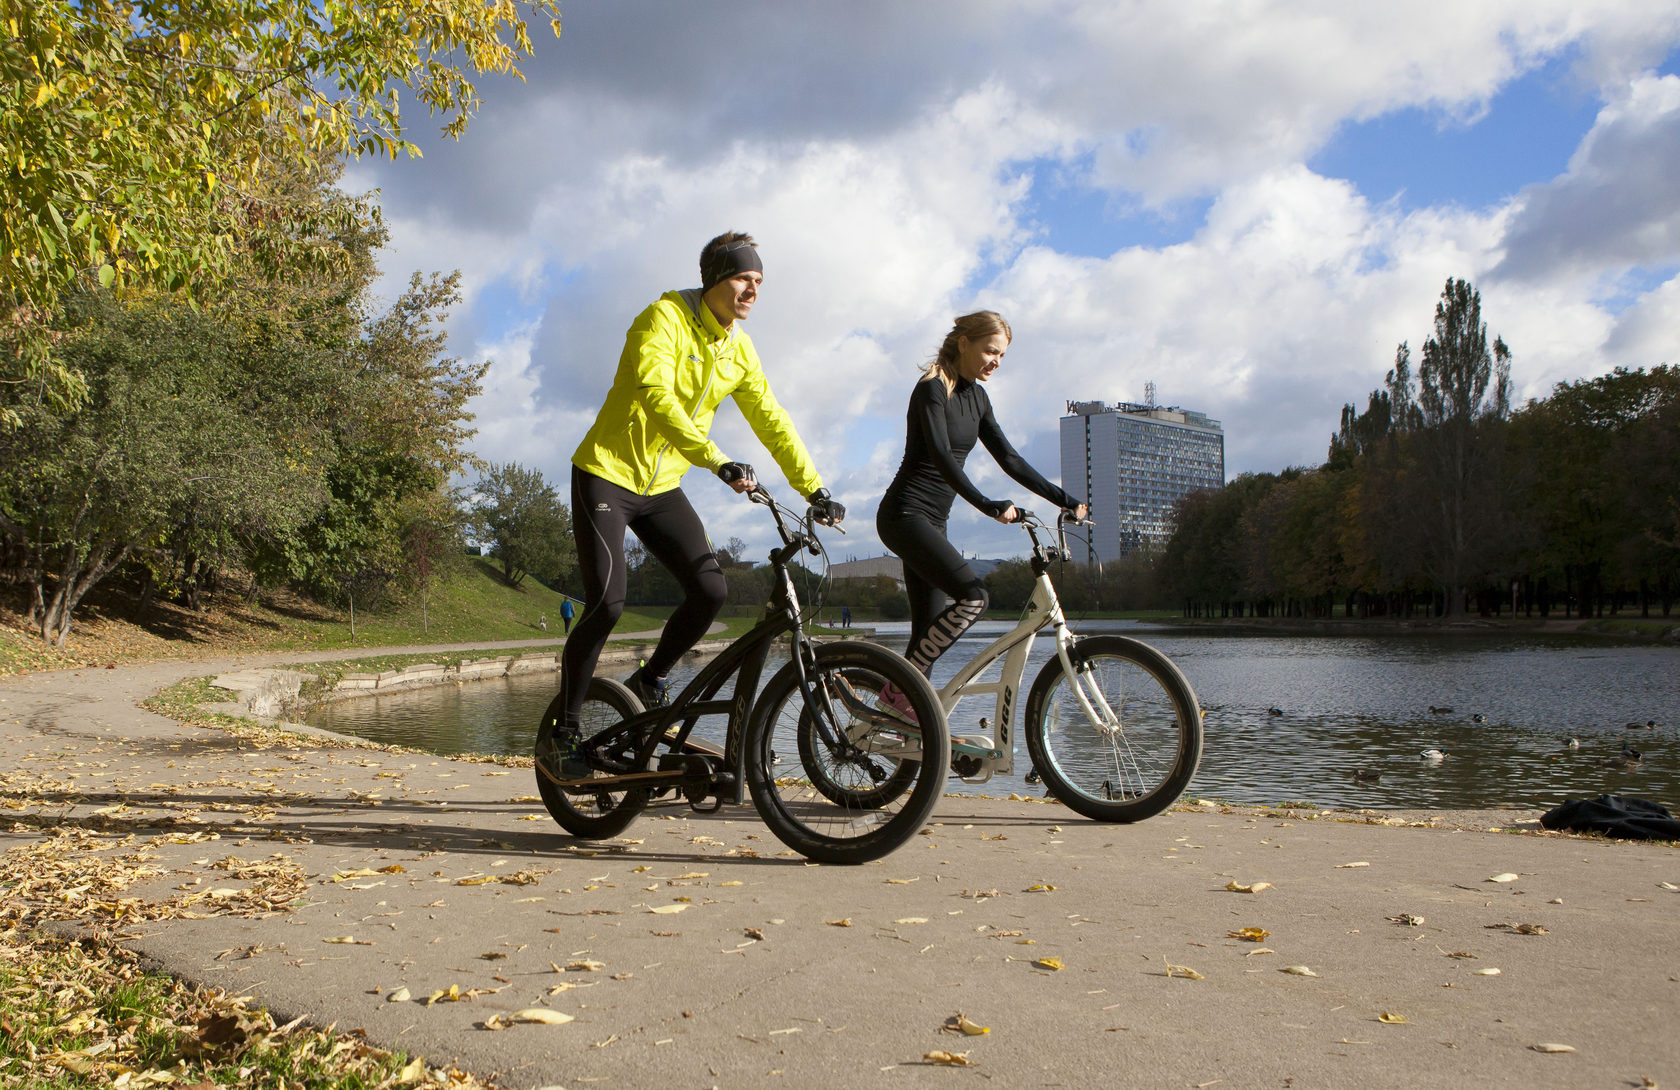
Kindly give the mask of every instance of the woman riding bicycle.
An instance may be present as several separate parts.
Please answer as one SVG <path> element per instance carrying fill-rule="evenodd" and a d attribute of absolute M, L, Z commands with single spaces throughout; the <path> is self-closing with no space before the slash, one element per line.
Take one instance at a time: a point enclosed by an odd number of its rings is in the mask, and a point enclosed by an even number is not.
<path fill-rule="evenodd" d="M 877 528 L 882 543 L 902 560 L 911 614 L 910 642 L 905 657 L 925 675 L 931 676 L 932 665 L 985 611 L 989 598 L 983 582 L 946 538 L 947 518 L 957 494 L 989 516 L 1007 525 L 1019 516 L 1012 500 L 987 498 L 966 476 L 963 465 L 978 439 L 1009 476 L 1024 487 L 1083 519 L 1087 505 L 1044 478 L 1014 450 L 996 420 L 982 384 L 996 371 L 1013 337 L 1008 323 L 994 311 L 979 311 L 958 318 L 914 389 L 909 402 L 905 456 L 878 509 Z M 902 695 L 888 688 L 881 697 L 902 710 Z M 938 596 L 942 591 L 952 602 L 940 611 Z"/>

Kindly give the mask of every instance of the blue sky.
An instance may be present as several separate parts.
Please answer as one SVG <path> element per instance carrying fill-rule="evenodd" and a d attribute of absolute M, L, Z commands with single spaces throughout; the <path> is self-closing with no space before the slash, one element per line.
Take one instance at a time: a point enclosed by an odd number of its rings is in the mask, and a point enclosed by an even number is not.
<path fill-rule="evenodd" d="M 535 466 L 564 489 L 571 452 L 599 406 L 630 319 L 662 291 L 696 283 L 695 256 L 706 238 L 731 226 L 755 233 L 767 268 L 764 294 L 748 325 L 774 385 L 834 490 L 855 512 L 844 553 L 874 555 L 873 509 L 901 455 L 904 404 L 919 367 L 957 314 L 988 306 L 1009 316 L 1017 336 L 990 392 L 1015 445 L 1056 479 L 1056 432 L 1066 399 L 1137 400 L 1152 380 L 1162 401 L 1201 410 L 1225 422 L 1228 475 L 1320 463 L 1342 406 L 1378 385 L 1399 340 L 1422 343 L 1444 280 L 1464 276 L 1481 288 L 1488 327 L 1511 344 L 1519 396 L 1620 365 L 1680 362 L 1680 5 L 1652 0 L 1424 2 L 1384 6 L 1329 3 L 886 2 L 821 7 L 748 0 L 726 9 L 654 0 L 578 0 L 565 6 L 562 39 L 538 35 L 525 82 L 486 81 L 482 111 L 459 144 L 432 140 L 418 121 L 423 160 L 354 166 L 346 185 L 379 189 L 394 242 L 383 264 L 393 294 L 412 270 L 462 269 L 469 302 L 451 320 L 452 351 L 494 361 L 477 410 L 481 456 Z M 685 485 L 717 538 L 768 544 L 762 518 L 698 472 Z M 951 537 L 979 556 L 1018 554 L 1018 534 L 959 508 Z M 733 456 L 769 466 L 737 414 L 725 409 L 713 435 Z M 1027 499 L 980 451 L 971 474 L 989 495 Z"/>

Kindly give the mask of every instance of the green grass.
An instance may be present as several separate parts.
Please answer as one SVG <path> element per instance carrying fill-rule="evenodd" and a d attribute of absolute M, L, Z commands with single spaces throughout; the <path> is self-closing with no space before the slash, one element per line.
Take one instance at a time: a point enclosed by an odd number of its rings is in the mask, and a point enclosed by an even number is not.
<path fill-rule="evenodd" d="M 293 618 L 282 624 L 274 650 L 351 648 L 421 644 L 440 644 L 550 638 L 558 641 L 562 636 L 561 605 L 565 597 L 528 577 L 517 587 L 509 587 L 491 562 L 475 557 L 465 571 L 430 588 L 424 609 L 417 593 L 401 605 L 376 612 L 357 610 L 354 636 L 351 632 L 347 609 L 325 620 Z M 547 615 L 550 627 L 546 633 L 539 627 L 539 617 Z M 633 623 L 644 619 L 625 616 Z"/>
<path fill-rule="evenodd" d="M 454 576 L 434 586 L 423 611 L 417 597 L 376 612 L 358 610 L 354 635 L 346 612 L 280 595 L 271 601 L 249 606 L 237 595 L 219 597 L 202 614 L 161 602 L 139 624 L 132 616 L 132 602 L 121 591 L 109 590 L 78 614 L 78 624 L 63 649 L 50 647 L 22 627 L 22 616 L 0 609 L 0 675 L 110 663 L 269 652 L 320 651 L 323 658 L 373 647 L 464 644 L 521 640 L 544 641 L 558 649 L 564 635 L 559 610 L 564 597 L 531 579 L 509 588 L 491 563 L 475 558 Z M 673 607 L 636 607 L 626 612 L 614 630 L 618 635 L 659 630 Z M 726 639 L 751 629 L 761 611 L 737 606 L 725 614 Z M 546 613 L 549 627 L 545 634 L 537 622 Z M 395 665 L 437 657 L 421 656 Z"/>
<path fill-rule="evenodd" d="M 1634 636 L 1657 639 L 1680 639 L 1680 617 L 1657 617 L 1646 618 L 1636 617 L 1609 617 L 1582 621 L 1579 631 L 1609 635 Z"/>
<path fill-rule="evenodd" d="M 77 659 L 23 632 L 8 628 L 0 628 L 0 676 L 33 671 L 57 669 L 77 665 Z"/>
<path fill-rule="evenodd" d="M 41 1090 L 71 1090 L 107 1086 L 124 1070 L 156 1077 L 133 1085 L 182 1086 L 205 1084 L 261 1088 L 306 1087 L 359 1090 L 445 1080 L 461 1087 L 482 1085 L 458 1072 L 436 1072 L 402 1054 L 373 1048 L 352 1035 L 303 1027 L 282 1032 L 268 1012 L 214 990 L 189 987 L 166 975 L 140 970 L 135 955 L 97 939 L 69 939 L 27 927 L 9 932 L 0 966 L 0 1085 Z"/>
<path fill-rule="evenodd" d="M 465 571 L 433 587 L 423 610 L 417 596 L 397 606 L 374 613 L 358 611 L 354 636 L 350 632 L 347 611 L 323 619 L 287 618 L 269 645 L 270 650 L 351 650 L 359 648 L 419 645 L 442 645 L 519 640 L 550 640 L 557 648 L 564 636 L 560 610 L 565 597 L 528 577 L 517 587 L 509 587 L 491 561 L 474 558 Z M 659 630 L 674 607 L 647 606 L 627 609 L 615 628 L 615 634 Z M 725 618 L 732 631 L 749 629 L 755 618 Z M 546 615 L 549 625 L 545 633 L 539 625 L 539 618 Z"/>

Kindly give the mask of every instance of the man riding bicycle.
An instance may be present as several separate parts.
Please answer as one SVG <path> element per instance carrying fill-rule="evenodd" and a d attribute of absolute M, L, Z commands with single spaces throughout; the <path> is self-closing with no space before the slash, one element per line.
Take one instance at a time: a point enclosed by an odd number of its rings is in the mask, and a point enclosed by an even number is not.
<path fill-rule="evenodd" d="M 591 770 L 582 753 L 581 711 L 601 650 L 623 612 L 626 592 L 625 531 L 630 529 L 679 582 L 685 597 L 666 623 L 652 656 L 625 682 L 646 707 L 665 705 L 669 698 L 668 670 L 702 637 L 725 601 L 728 586 L 700 519 L 678 485 L 691 465 L 705 466 L 741 494 L 758 486 L 752 466 L 731 459 L 707 437 L 718 405 L 730 395 L 790 483 L 825 521 L 840 522 L 846 509 L 829 495 L 792 423 L 772 393 L 751 340 L 741 326 L 757 299 L 764 268 L 751 235 L 730 231 L 709 241 L 700 254 L 701 287 L 667 292 L 633 321 L 606 401 L 572 458 L 571 503 L 585 608 L 562 652 L 560 690 L 565 706 L 559 729 L 539 742 L 537 769 L 556 783 L 589 777 Z"/>

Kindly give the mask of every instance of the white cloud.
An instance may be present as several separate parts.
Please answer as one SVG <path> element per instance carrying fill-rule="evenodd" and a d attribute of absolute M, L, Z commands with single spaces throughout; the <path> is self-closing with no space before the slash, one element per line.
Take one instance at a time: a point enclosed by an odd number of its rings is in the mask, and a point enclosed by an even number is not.
<path fill-rule="evenodd" d="M 1004 311 L 1017 335 L 992 397 L 1015 444 L 1054 478 L 1056 425 L 1066 399 L 1138 400 L 1153 379 L 1162 398 L 1224 419 L 1232 472 L 1320 461 L 1343 401 L 1364 402 L 1403 339 L 1420 346 L 1444 280 L 1463 275 L 1483 289 L 1486 319 L 1515 349 L 1515 381 L 1526 396 L 1629 359 L 1672 358 L 1680 301 L 1672 280 L 1617 316 L 1611 297 L 1631 266 L 1679 263 L 1680 79 L 1642 74 L 1680 41 L 1680 13 L 1670 1 L 1499 0 L 1378 5 L 1317 4 L 881 3 L 837 9 L 745 2 L 724 22 L 691 5 L 594 5 L 571 11 L 559 50 L 543 42 L 528 85 L 485 86 L 485 111 L 461 144 L 431 148 L 422 164 L 359 165 L 350 184 L 384 184 L 397 253 L 387 264 L 398 281 L 412 268 L 462 268 L 473 309 L 452 324 L 457 350 L 497 358 L 480 410 L 482 454 L 534 464 L 558 483 L 610 380 L 629 320 L 663 290 L 693 285 L 699 245 L 726 227 L 753 231 L 766 260 L 766 289 L 749 325 L 776 390 L 859 525 L 838 548 L 862 554 L 874 544 L 868 516 L 897 463 L 908 388 L 954 315 L 985 305 Z M 1564 59 L 1608 102 L 1562 177 L 1536 180 L 1514 205 L 1480 211 L 1371 204 L 1354 179 L 1323 178 L 1305 165 L 1340 126 L 1417 106 L 1462 123 L 1478 117 L 1519 74 Z M 1089 257 L 1057 252 L 1036 229 L 1032 170 L 1080 175 L 1131 209 L 1212 197 L 1205 217 L 1184 240 Z M 767 539 L 761 515 L 695 483 L 715 538 Z M 958 510 L 952 536 L 989 555 L 1018 550 L 1017 534 Z M 756 449 L 739 417 L 725 409 L 714 436 L 730 451 Z M 1008 487 L 981 451 L 973 473 L 1000 491 Z"/>
<path fill-rule="evenodd" d="M 1642 296 L 1635 305 L 1620 314 L 1604 345 L 1607 362 L 1632 367 L 1647 367 L 1663 364 L 1680 365 L 1680 277 L 1675 277 Z"/>
<path fill-rule="evenodd" d="M 1579 272 L 1617 271 L 1632 266 L 1669 264 L 1680 257 L 1680 76 L 1645 76 L 1633 81 L 1605 108 L 1571 160 L 1564 176 L 1526 189 L 1506 243 L 1507 253 L 1494 275 L 1526 280 L 1544 279 Z"/>

